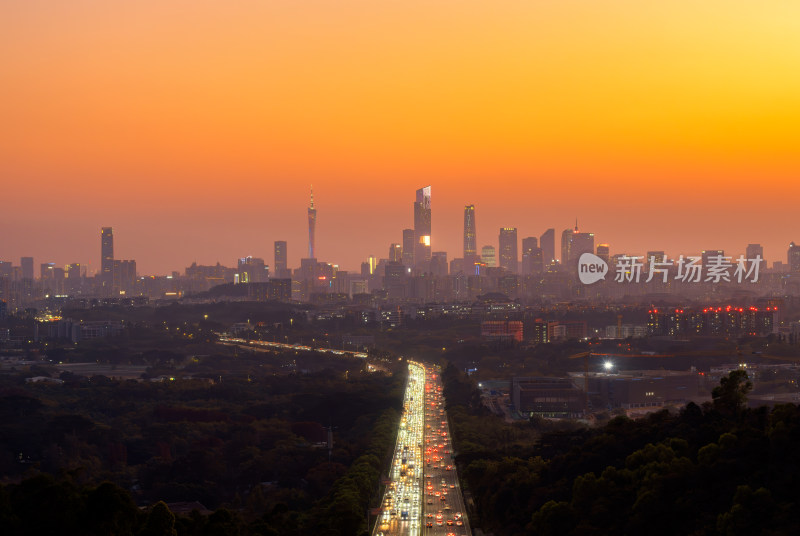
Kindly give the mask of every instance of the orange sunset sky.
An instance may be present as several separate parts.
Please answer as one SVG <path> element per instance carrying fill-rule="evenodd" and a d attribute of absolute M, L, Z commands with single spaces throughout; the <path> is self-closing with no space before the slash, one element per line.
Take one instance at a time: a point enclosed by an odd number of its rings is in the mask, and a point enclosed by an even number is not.
<path fill-rule="evenodd" d="M 101 226 L 114 226 L 116 258 L 136 258 L 140 274 L 163 274 L 196 263 L 235 265 L 236 257 L 256 255 L 272 264 L 272 241 L 287 240 L 292 267 L 307 250 L 306 207 L 312 182 L 318 211 L 317 257 L 354 271 L 371 254 L 386 258 L 390 242 L 401 242 L 401 229 L 413 226 L 414 189 L 432 184 L 433 250 L 461 257 L 464 204 L 475 204 L 479 246 L 496 243 L 500 226 L 517 226 L 520 238 L 579 225 L 618 254 L 662 250 L 673 256 L 720 248 L 738 256 L 749 242 L 762 242 L 768 261 L 785 260 L 789 241 L 800 241 L 800 3 L 795 0 L 676 0 L 657 2 L 634 0 L 425 0 L 234 0 L 223 2 L 207 0 L 6 0 L 0 3 L 0 261 L 34 255 L 35 262 L 88 263 L 92 272 L 99 264 Z"/>

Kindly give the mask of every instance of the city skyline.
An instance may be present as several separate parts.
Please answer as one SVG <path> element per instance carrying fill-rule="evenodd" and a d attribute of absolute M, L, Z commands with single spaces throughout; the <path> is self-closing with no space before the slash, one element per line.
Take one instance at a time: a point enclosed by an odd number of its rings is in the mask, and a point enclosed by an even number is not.
<path fill-rule="evenodd" d="M 580 231 L 576 219 L 574 228 L 564 229 L 561 233 L 561 250 L 555 252 L 555 259 L 564 264 L 565 253 L 574 262 L 582 252 L 597 252 L 598 247 L 603 248 L 604 254 L 619 255 L 641 255 L 647 258 L 656 253 L 660 260 L 675 261 L 679 255 L 698 255 L 704 259 L 711 254 L 733 256 L 744 254 L 746 258 L 753 258 L 758 255 L 767 262 L 763 269 L 769 269 L 775 261 L 788 268 L 791 257 L 799 257 L 793 240 L 785 250 L 774 257 L 764 256 L 764 241 L 735 245 L 731 248 L 671 251 L 667 250 L 616 250 L 608 240 L 595 242 L 595 233 Z M 496 252 L 495 265 L 503 267 L 509 272 L 516 273 L 524 267 L 526 252 L 531 253 L 534 249 L 544 265 L 548 264 L 545 239 L 548 234 L 553 235 L 554 227 L 543 230 L 540 244 L 535 231 L 531 233 L 519 233 L 516 227 L 501 227 L 495 241 L 483 242 L 477 249 L 490 248 Z M 423 242 L 434 243 L 430 225 L 431 217 L 431 186 L 417 189 L 414 207 L 414 219 L 420 219 L 420 207 L 425 205 L 424 214 L 421 218 L 426 233 L 422 242 L 417 241 L 414 229 L 401 229 L 401 243 L 387 242 L 389 253 L 385 258 L 379 254 L 365 254 L 358 262 L 384 259 L 393 262 L 399 262 L 420 267 L 416 261 L 409 262 L 403 245 L 413 244 L 416 253 Z M 298 263 L 293 265 L 287 252 L 290 248 L 287 240 L 276 240 L 270 243 L 268 252 L 235 256 L 234 260 L 226 259 L 205 263 L 195 260 L 191 263 L 212 265 L 216 263 L 226 266 L 246 258 L 260 257 L 273 260 L 273 264 L 266 262 L 271 277 L 287 276 L 286 269 L 293 270 L 301 266 L 300 259 L 311 258 L 357 273 L 356 267 L 347 267 L 334 259 L 299 256 Z M 101 250 L 96 270 L 92 268 L 91 260 L 77 264 L 87 276 L 110 277 L 111 265 L 114 261 L 114 227 L 104 225 L 101 229 Z M 55 268 L 63 265 L 46 256 L 39 259 L 34 255 L 12 258 L 6 255 L 0 261 L 12 263 L 48 264 Z M 312 195 L 308 211 L 307 246 L 309 254 L 313 252 L 316 221 L 316 211 Z M 462 228 L 462 241 L 466 235 L 468 226 L 473 235 L 477 234 L 475 219 L 476 206 L 464 205 L 465 224 Z M 171 268 L 163 273 L 137 271 L 137 275 L 166 275 L 176 272 L 181 273 L 191 264 L 187 262 L 184 266 Z M 442 250 L 448 262 L 454 259 L 461 259 L 449 250 Z M 76 264 L 75 255 L 71 255 L 72 263 L 64 262 L 65 269 Z M 426 247 L 430 256 L 432 247 Z M 583 245 L 584 238 L 589 240 Z M 397 259 L 393 258 L 397 250 Z"/>
<path fill-rule="evenodd" d="M 436 186 L 432 249 L 456 256 L 463 246 L 463 206 L 476 204 L 478 248 L 494 242 L 500 227 L 518 227 L 520 237 L 537 236 L 552 226 L 558 234 L 576 218 L 614 251 L 697 252 L 711 248 L 733 251 L 748 243 L 762 243 L 766 259 L 780 259 L 800 229 L 793 218 L 799 188 L 800 153 L 796 148 L 800 84 L 794 43 L 800 30 L 800 5 L 761 6 L 742 1 L 677 2 L 653 6 L 627 0 L 488 6 L 483 2 L 386 4 L 312 2 L 304 7 L 269 3 L 244 3 L 233 6 L 193 5 L 190 10 L 149 0 L 128 8 L 80 0 L 42 10 L 37 2 L 8 2 L 0 6 L 0 47 L 11 52 L 0 59 L 6 83 L 0 85 L 0 170 L 7 202 L 0 216 L 0 255 L 9 260 L 29 255 L 61 265 L 78 261 L 99 270 L 94 236 L 101 225 L 116 228 L 115 250 L 125 258 L 139 259 L 140 273 L 164 274 L 195 262 L 209 264 L 249 256 L 270 259 L 273 241 L 287 240 L 290 266 L 297 266 L 306 252 L 308 187 L 313 182 L 317 196 L 316 256 L 354 271 L 367 255 L 383 256 L 389 244 L 403 242 L 399 229 L 413 228 L 408 209 L 409 192 L 427 183 Z"/>

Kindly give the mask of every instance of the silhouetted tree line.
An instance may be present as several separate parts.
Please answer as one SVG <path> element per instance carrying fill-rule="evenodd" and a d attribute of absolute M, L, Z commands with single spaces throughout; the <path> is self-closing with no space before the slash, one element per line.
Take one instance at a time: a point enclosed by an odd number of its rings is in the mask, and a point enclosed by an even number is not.
<path fill-rule="evenodd" d="M 316 374 L 257 377 L 249 380 L 227 380 L 213 385 L 196 380 L 156 383 L 129 381 L 75 382 L 62 385 L 15 385 L 11 378 L 0 379 L 0 474 L 6 483 L 0 490 L 0 527 L 15 528 L 2 534 L 164 534 L 195 535 L 218 534 L 358 534 L 366 530 L 366 508 L 378 505 L 379 475 L 389 464 L 401 409 L 404 377 L 351 373 L 348 380 L 327 370 Z M 177 516 L 171 525 L 165 509 L 156 505 L 143 514 L 136 505 L 151 505 L 160 502 L 198 501 L 215 511 L 209 515 Z M 323 426 L 333 425 L 333 451 L 329 455 Z M 106 512 L 108 525 L 93 525 L 98 508 Z"/>
<path fill-rule="evenodd" d="M 713 402 L 701 406 L 691 403 L 676 415 L 664 410 L 637 421 L 622 417 L 613 418 L 605 427 L 548 433 L 533 442 L 493 415 L 477 420 L 469 405 L 453 408 L 450 417 L 464 485 L 475 502 L 472 523 L 496 534 L 579 535 L 779 535 L 800 533 L 800 501 L 795 482 L 800 466 L 800 407 L 789 404 L 747 409 L 746 396 L 751 386 L 744 371 L 734 371 L 713 390 Z M 455 388 L 464 391 L 471 382 L 456 370 L 450 370 L 451 384 L 445 380 L 445 395 Z M 483 444 L 483 448 L 463 449 L 464 445 Z"/>

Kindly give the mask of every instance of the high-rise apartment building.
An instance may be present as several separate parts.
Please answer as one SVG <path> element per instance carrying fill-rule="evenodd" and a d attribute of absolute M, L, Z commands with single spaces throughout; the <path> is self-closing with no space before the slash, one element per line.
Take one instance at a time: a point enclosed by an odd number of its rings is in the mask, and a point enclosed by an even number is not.
<path fill-rule="evenodd" d="M 463 253 L 463 258 L 466 260 L 471 260 L 475 258 L 477 254 L 476 236 L 475 205 L 467 205 L 464 209 L 464 220 Z"/>
<path fill-rule="evenodd" d="M 517 243 L 517 228 L 506 227 L 500 229 L 499 236 L 499 263 L 500 267 L 512 273 L 517 273 L 519 260 Z"/>
<path fill-rule="evenodd" d="M 431 186 L 427 186 L 416 190 L 416 199 L 414 203 L 414 222 L 415 240 L 414 261 L 415 265 L 418 269 L 427 270 L 431 256 Z"/>
<path fill-rule="evenodd" d="M 274 241 L 274 256 L 275 278 L 287 278 L 291 277 L 288 268 L 288 260 L 287 241 Z"/>
<path fill-rule="evenodd" d="M 551 228 L 545 231 L 540 237 L 539 246 L 542 250 L 543 259 L 545 266 L 549 266 L 555 262 L 555 230 Z"/>
<path fill-rule="evenodd" d="M 315 240 L 315 230 L 316 226 L 317 212 L 314 206 L 313 191 L 313 187 L 311 188 L 310 205 L 307 210 L 308 220 L 308 230 L 309 234 L 308 253 L 310 259 L 316 259 Z"/>

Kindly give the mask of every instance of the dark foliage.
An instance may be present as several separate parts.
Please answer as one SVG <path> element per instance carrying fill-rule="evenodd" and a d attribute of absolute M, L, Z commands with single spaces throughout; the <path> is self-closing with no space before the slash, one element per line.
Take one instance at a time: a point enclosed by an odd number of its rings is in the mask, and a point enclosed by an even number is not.
<path fill-rule="evenodd" d="M 800 506 L 794 480 L 800 469 L 800 407 L 789 404 L 768 408 L 746 409 L 743 401 L 749 387 L 746 376 L 733 373 L 715 393 L 715 402 L 702 408 L 691 403 L 678 414 L 661 411 L 637 421 L 617 416 L 602 428 L 546 433 L 536 442 L 519 441 L 514 449 L 503 448 L 502 429 L 513 435 L 516 428 L 493 417 L 476 418 L 468 406 L 451 410 L 456 449 L 480 442 L 485 448 L 461 453 L 457 457 L 468 492 L 475 502 L 474 524 L 498 535 L 524 534 L 593 535 L 615 534 L 771 535 L 800 533 Z M 452 370 L 457 394 L 469 386 L 469 381 Z"/>

